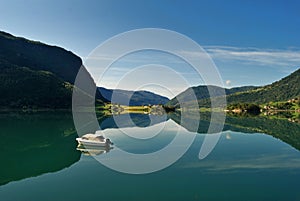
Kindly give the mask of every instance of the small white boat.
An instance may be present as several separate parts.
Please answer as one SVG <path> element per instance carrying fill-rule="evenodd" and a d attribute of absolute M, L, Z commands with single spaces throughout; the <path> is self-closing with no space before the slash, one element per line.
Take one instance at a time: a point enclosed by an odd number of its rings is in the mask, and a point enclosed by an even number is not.
<path fill-rule="evenodd" d="M 76 139 L 79 144 L 79 145 L 88 146 L 100 146 L 104 147 L 105 146 L 109 146 L 113 144 L 110 140 L 111 139 L 106 138 L 101 135 L 90 134 L 86 134 L 79 138 L 76 138 Z"/>

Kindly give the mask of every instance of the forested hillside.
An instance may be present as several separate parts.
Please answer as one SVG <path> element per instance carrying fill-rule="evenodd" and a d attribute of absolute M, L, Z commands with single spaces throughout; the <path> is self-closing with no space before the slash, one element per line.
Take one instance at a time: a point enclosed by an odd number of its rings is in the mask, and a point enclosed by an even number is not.
<path fill-rule="evenodd" d="M 258 87 L 249 86 L 245 87 L 240 87 L 228 89 L 224 89 L 220 87 L 214 86 L 204 86 L 192 87 L 183 92 L 168 102 L 167 105 L 170 105 L 179 107 L 178 100 L 179 100 L 187 106 L 188 106 L 192 99 L 191 93 L 195 93 L 200 108 L 201 107 L 210 107 L 210 98 L 207 87 L 215 91 L 214 94 L 218 94 L 221 90 L 225 90 L 227 100 L 227 104 L 244 103 L 249 103 L 262 104 L 271 102 L 286 101 L 296 98 L 300 97 L 300 69 L 299 69 L 286 77 L 269 85 Z M 217 96 L 213 98 L 218 98 Z"/>
<path fill-rule="evenodd" d="M 1 96 L 0 103 L 0 108 L 13 108 L 17 109 L 32 108 L 49 108 L 54 109 L 71 107 L 72 87 L 78 71 L 83 63 L 80 58 L 71 52 L 59 47 L 47 45 L 39 42 L 33 41 L 18 37 L 12 35 L 4 32 L 0 32 L 0 92 Z M 86 81 L 93 84 L 92 78 Z"/>

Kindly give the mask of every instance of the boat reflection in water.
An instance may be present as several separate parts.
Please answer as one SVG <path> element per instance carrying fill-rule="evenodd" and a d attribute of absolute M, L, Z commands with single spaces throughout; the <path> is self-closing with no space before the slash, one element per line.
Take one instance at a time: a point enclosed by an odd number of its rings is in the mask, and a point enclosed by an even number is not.
<path fill-rule="evenodd" d="M 97 147 L 93 146 L 89 147 L 89 146 L 78 145 L 77 149 L 79 152 L 80 150 L 82 154 L 89 156 L 94 156 L 102 154 L 107 153 L 112 149 L 114 148 L 109 146 L 103 147 Z"/>
<path fill-rule="evenodd" d="M 80 138 L 76 138 L 78 145 L 77 150 L 81 151 L 84 155 L 88 155 L 93 156 L 99 155 L 104 153 L 108 153 L 113 147 L 112 148 L 113 143 L 107 138 L 100 134 L 85 134 Z"/>

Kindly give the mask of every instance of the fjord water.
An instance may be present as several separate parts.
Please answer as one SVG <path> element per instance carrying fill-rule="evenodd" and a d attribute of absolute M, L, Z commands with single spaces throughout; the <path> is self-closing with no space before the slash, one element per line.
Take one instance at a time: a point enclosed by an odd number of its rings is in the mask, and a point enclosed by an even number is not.
<path fill-rule="evenodd" d="M 110 169 L 99 163 L 94 157 L 83 154 L 76 149 L 77 145 L 76 140 L 77 134 L 74 128 L 71 113 L 46 112 L 33 114 L 15 113 L 0 113 L 1 160 L 0 175 L 0 199 L 7 201 L 54 200 L 58 201 L 95 200 L 256 200 L 300 200 L 300 194 L 298 188 L 300 176 L 300 125 L 284 119 L 272 119 L 265 117 L 239 117 L 231 116 L 227 117 L 221 137 L 215 148 L 205 159 L 200 160 L 198 156 L 210 119 L 204 115 L 197 133 L 191 132 L 188 122 L 180 126 L 180 116 L 172 114 L 167 117 L 156 117 L 151 123 L 148 115 L 131 115 L 133 122 L 128 122 L 121 120 L 122 124 L 116 124 L 112 117 L 100 117 L 99 123 L 104 132 L 120 149 L 137 154 L 143 154 L 155 152 L 170 144 L 177 134 L 177 128 L 186 135 L 193 135 L 195 138 L 191 146 L 179 160 L 162 170 L 153 173 L 137 175 L 121 173 Z M 114 154 L 114 148 L 108 152 L 97 156 L 108 159 Z M 156 135 L 152 134 L 162 128 L 166 128 Z M 134 133 L 135 136 L 128 136 L 123 133 Z M 156 160 L 165 160 L 163 157 Z M 136 138 L 139 134 L 141 139 Z"/>

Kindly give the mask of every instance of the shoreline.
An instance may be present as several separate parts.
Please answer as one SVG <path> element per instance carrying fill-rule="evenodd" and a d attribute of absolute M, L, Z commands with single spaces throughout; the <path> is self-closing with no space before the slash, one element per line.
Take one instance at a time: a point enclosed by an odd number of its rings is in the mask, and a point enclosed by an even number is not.
<path fill-rule="evenodd" d="M 31 109 L 20 109 L 4 108 L 0 108 L 0 112 L 19 112 L 26 113 L 43 112 L 72 112 L 72 109 L 53 109 L 47 108 Z"/>

